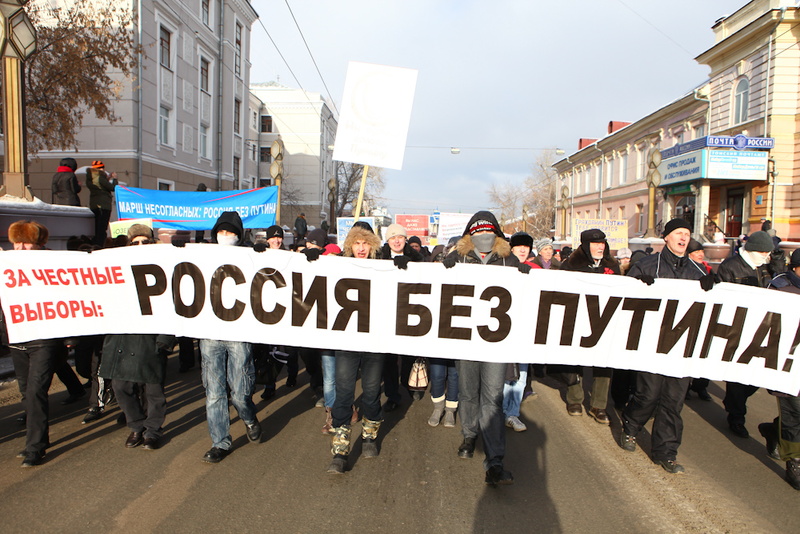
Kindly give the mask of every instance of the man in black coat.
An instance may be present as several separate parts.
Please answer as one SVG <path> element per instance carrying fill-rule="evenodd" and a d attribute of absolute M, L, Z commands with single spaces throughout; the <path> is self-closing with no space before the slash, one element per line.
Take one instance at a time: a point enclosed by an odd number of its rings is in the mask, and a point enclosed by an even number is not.
<path fill-rule="evenodd" d="M 384 412 L 391 412 L 397 409 L 401 404 L 400 385 L 407 385 L 410 372 L 415 358 L 407 355 L 400 356 L 386 353 L 383 372 L 384 392 L 388 400 L 383 405 Z M 381 249 L 380 258 L 387 260 L 392 260 L 403 269 L 409 262 L 423 262 L 422 254 L 410 246 L 407 240 L 407 231 L 402 225 L 394 223 L 388 226 L 385 233 L 386 241 Z M 423 391 L 415 391 L 410 394 L 415 401 L 422 398 Z M 400 369 L 398 369 L 398 357 L 400 362 Z"/>
<path fill-rule="evenodd" d="M 774 392 L 770 392 L 778 398 L 779 416 L 772 422 L 759 423 L 758 430 L 766 440 L 768 454 L 775 459 L 780 459 L 786 462 L 785 478 L 793 488 L 800 491 L 800 396 Z M 800 295 L 800 248 L 792 252 L 789 270 L 776 276 L 770 284 L 769 288 Z"/>
<path fill-rule="evenodd" d="M 768 268 L 774 246 L 772 238 L 764 231 L 758 231 L 751 234 L 744 246 L 737 254 L 724 260 L 720 265 L 717 272 L 720 281 L 765 288 L 769 285 L 771 278 Z M 746 405 L 747 399 L 757 391 L 759 387 L 735 382 L 726 382 L 726 395 L 723 401 L 725 408 L 728 413 L 727 420 L 731 432 L 737 436 L 748 439 L 749 433 L 745 426 Z"/>
<path fill-rule="evenodd" d="M 690 377 L 677 378 L 640 371 L 637 376 L 636 394 L 622 412 L 623 429 L 620 438 L 620 447 L 632 453 L 636 448 L 636 437 L 650 418 L 654 416 L 651 453 L 653 461 L 672 474 L 683 473 L 685 468 L 676 462 L 677 451 L 682 439 L 683 422 L 680 414 L 691 379 Z M 691 236 L 691 226 L 682 219 L 673 219 L 666 224 L 663 236 L 666 245 L 662 251 L 645 257 L 635 263 L 628 272 L 628 276 L 636 277 L 651 286 L 656 278 L 666 278 L 692 280 L 700 280 L 702 289 L 709 290 L 714 286 L 714 275 L 707 273 L 704 267 L 694 262 L 685 255 Z"/>
<path fill-rule="evenodd" d="M 605 234 L 600 229 L 590 229 L 581 233 L 581 244 L 561 266 L 561 270 L 605 274 L 620 274 L 619 263 L 611 256 Z M 591 408 L 586 412 L 600 424 L 609 424 L 610 420 L 606 411 L 609 389 L 613 370 L 608 368 L 592 368 L 593 373 L 591 399 Z M 574 416 L 582 415 L 584 396 L 583 384 L 581 383 L 582 367 L 572 367 L 568 373 L 567 408 L 569 415 Z"/>

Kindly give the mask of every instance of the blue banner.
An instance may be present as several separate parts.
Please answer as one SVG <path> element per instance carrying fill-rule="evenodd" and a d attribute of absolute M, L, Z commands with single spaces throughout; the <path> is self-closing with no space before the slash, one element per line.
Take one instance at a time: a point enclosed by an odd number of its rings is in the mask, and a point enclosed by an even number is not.
<path fill-rule="evenodd" d="M 222 212 L 229 211 L 236 211 L 240 214 L 245 228 L 266 228 L 275 224 L 278 188 L 274 187 L 216 192 L 186 192 L 166 191 L 118 186 L 115 189 L 118 216 L 120 220 L 146 218 L 153 219 L 153 227 L 181 230 L 210 230 Z"/>

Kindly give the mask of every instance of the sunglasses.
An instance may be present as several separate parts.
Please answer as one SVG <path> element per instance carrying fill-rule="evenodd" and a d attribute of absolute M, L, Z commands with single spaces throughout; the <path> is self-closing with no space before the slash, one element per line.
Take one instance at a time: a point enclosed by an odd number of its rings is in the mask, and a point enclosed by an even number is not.
<path fill-rule="evenodd" d="M 151 244 L 155 241 L 149 239 L 145 239 L 143 240 L 137 241 L 133 241 L 129 244 L 134 245 L 138 245 Z"/>

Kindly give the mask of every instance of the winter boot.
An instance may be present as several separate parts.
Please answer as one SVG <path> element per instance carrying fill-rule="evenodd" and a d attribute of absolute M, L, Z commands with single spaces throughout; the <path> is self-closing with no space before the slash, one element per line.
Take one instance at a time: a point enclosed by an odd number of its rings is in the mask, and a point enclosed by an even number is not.
<path fill-rule="evenodd" d="M 452 407 L 445 405 L 444 410 L 444 428 L 453 428 L 456 424 L 456 407 L 454 406 Z"/>
<path fill-rule="evenodd" d="M 786 462 L 786 479 L 789 484 L 796 490 L 800 491 L 800 458 L 794 458 Z"/>
<path fill-rule="evenodd" d="M 372 421 L 362 417 L 362 455 L 366 458 L 378 457 L 379 453 L 376 441 L 381 423 L 381 421 Z"/>
<path fill-rule="evenodd" d="M 434 427 L 438 426 L 442 418 L 444 410 L 444 401 L 434 402 L 434 409 L 428 421 L 428 425 Z"/>
<path fill-rule="evenodd" d="M 322 428 L 322 434 L 328 435 L 333 433 L 332 420 L 332 408 L 329 407 L 325 409 L 326 411 L 326 420 L 324 425 Z"/>

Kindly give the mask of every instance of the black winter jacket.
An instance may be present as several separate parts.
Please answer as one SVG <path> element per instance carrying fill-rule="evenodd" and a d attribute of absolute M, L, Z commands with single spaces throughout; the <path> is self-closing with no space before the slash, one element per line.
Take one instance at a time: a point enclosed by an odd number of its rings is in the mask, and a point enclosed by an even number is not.
<path fill-rule="evenodd" d="M 607 244 L 603 256 L 598 266 L 594 266 L 594 261 L 585 251 L 583 246 L 578 247 L 561 265 L 561 270 L 605 274 L 620 274 L 619 263 L 610 254 Z"/>
<path fill-rule="evenodd" d="M 81 189 L 74 172 L 69 172 L 58 172 L 54 174 L 51 187 L 52 193 L 52 204 L 59 205 L 80 206 L 80 201 L 78 195 Z"/>
<path fill-rule="evenodd" d="M 647 256 L 636 262 L 627 272 L 627 276 L 638 277 L 643 274 L 652 276 L 654 278 L 698 280 L 707 274 L 707 272 L 703 265 L 698 264 L 687 257 L 679 257 L 675 255 L 666 247 L 662 251 Z"/>
<path fill-rule="evenodd" d="M 739 253 L 724 260 L 717 269 L 717 273 L 721 282 L 726 282 L 765 288 L 768 286 L 772 278 L 769 273 L 767 265 L 763 265 L 755 269 L 748 265 Z"/>
<path fill-rule="evenodd" d="M 420 262 L 424 261 L 422 254 L 414 249 L 406 242 L 402 255 L 408 257 L 411 262 Z M 391 249 L 388 243 L 384 243 L 381 249 L 379 256 L 382 259 L 391 259 L 393 258 Z"/>
<path fill-rule="evenodd" d="M 167 355 L 174 344 L 175 337 L 171 335 L 143 334 L 117 334 L 105 336 L 102 353 L 102 358 L 98 375 L 104 378 L 133 382 L 151 384 L 163 384 L 165 377 Z"/>

